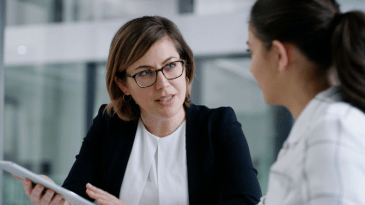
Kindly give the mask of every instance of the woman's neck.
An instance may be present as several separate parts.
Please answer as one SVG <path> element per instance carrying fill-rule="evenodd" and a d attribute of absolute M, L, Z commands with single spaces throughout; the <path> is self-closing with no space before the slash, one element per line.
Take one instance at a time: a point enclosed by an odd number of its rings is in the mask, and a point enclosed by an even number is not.
<path fill-rule="evenodd" d="M 141 119 L 144 125 L 149 132 L 154 135 L 162 138 L 171 134 L 178 129 L 183 122 L 184 122 L 186 114 L 183 106 L 180 111 L 174 116 L 169 118 L 164 118 L 153 116 L 152 116 L 148 114 L 141 113 Z"/>
<path fill-rule="evenodd" d="M 329 88 L 331 85 L 326 76 L 319 76 L 312 78 L 312 80 L 305 82 L 300 83 L 300 81 L 295 81 L 298 82 L 290 91 L 286 96 L 288 96 L 286 100 L 284 101 L 283 106 L 285 106 L 291 113 L 296 120 L 308 104 L 317 94 Z"/>

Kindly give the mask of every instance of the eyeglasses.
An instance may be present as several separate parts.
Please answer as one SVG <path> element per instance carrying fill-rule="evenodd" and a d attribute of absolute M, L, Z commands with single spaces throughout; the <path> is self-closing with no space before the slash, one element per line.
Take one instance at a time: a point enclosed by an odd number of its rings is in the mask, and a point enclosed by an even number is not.
<path fill-rule="evenodd" d="M 144 88 L 151 86 L 156 83 L 157 79 L 157 73 L 161 70 L 166 79 L 171 80 L 178 78 L 183 74 L 185 62 L 184 60 L 177 60 L 179 61 L 174 61 L 169 63 L 163 67 L 159 69 L 150 69 L 144 70 L 132 75 L 126 73 L 125 76 L 128 77 L 134 78 L 136 82 L 139 87 Z"/>

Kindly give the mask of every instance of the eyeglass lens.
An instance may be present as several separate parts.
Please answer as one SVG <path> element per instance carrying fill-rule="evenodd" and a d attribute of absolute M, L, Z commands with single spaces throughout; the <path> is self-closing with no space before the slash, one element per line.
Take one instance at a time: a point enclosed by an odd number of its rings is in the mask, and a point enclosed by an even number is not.
<path fill-rule="evenodd" d="M 151 70 L 149 69 L 139 72 L 135 77 L 135 79 L 139 86 L 144 87 L 150 86 L 151 85 L 155 83 L 157 74 L 155 70 Z M 170 80 L 178 77 L 182 74 L 183 70 L 183 66 L 181 61 L 175 61 L 177 62 L 172 62 L 163 67 L 162 71 L 165 77 Z"/>

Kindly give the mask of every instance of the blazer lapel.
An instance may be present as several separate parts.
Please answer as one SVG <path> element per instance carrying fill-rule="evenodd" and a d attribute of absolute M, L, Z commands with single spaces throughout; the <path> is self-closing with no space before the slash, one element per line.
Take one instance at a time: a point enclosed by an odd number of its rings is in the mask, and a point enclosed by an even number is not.
<path fill-rule="evenodd" d="M 119 198 L 120 191 L 128 161 L 133 145 L 138 124 L 138 120 L 131 121 L 127 122 L 122 122 L 118 119 L 119 122 L 114 123 L 109 130 L 113 130 L 108 137 L 110 139 L 107 146 L 104 148 L 109 149 L 110 155 L 108 154 L 112 159 L 104 159 L 110 162 L 110 165 L 107 170 L 106 179 L 106 185 L 110 187 L 104 187 L 110 191 L 108 192 Z"/>
<path fill-rule="evenodd" d="M 188 182 L 189 200 L 190 204 L 197 204 L 199 196 L 199 190 L 203 190 L 202 183 L 203 176 L 200 152 L 199 151 L 199 144 L 198 135 L 199 131 L 197 115 L 197 110 L 196 106 L 192 104 L 190 107 L 185 107 L 186 111 L 186 146 L 187 162 Z"/>

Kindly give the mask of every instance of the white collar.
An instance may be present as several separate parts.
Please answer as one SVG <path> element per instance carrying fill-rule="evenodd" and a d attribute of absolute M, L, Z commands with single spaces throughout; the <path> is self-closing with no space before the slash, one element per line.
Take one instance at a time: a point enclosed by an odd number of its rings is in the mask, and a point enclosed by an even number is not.
<path fill-rule="evenodd" d="M 147 131 L 147 130 L 140 119 L 139 122 L 132 150 L 129 158 L 120 193 L 120 199 L 128 204 L 141 204 L 140 201 L 150 172 L 153 167 L 158 168 L 152 172 L 157 174 L 157 184 L 152 185 L 151 189 L 152 191 L 157 190 L 159 204 L 163 205 L 174 204 L 188 204 L 187 174 L 186 155 L 186 140 L 185 136 L 186 126 L 186 121 L 183 122 L 178 129 L 168 136 L 160 138 Z M 156 160 L 156 155 L 159 158 Z M 152 188 L 156 186 L 157 189 Z"/>

